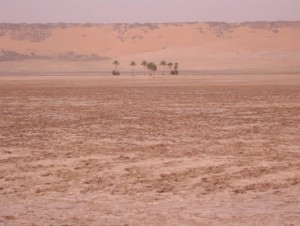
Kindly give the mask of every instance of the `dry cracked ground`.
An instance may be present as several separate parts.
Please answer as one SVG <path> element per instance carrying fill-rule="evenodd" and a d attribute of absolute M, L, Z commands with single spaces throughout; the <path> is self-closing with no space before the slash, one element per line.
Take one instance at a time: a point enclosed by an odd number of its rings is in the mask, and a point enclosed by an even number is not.
<path fill-rule="evenodd" d="M 21 225 L 215 225 L 299 225 L 300 219 L 300 75 L 262 75 L 216 76 L 143 77 L 102 77 L 0 76 L 0 226 Z"/>

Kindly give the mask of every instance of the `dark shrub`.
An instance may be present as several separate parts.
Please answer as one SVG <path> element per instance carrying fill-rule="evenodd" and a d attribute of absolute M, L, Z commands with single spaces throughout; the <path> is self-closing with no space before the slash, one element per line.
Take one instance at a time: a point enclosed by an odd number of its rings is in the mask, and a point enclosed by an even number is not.
<path fill-rule="evenodd" d="M 172 70 L 171 73 L 171 75 L 178 75 L 179 73 L 179 71 L 177 70 Z"/>
<path fill-rule="evenodd" d="M 116 70 L 113 70 L 112 72 L 113 73 L 111 74 L 115 76 L 120 75 L 120 72 Z"/>

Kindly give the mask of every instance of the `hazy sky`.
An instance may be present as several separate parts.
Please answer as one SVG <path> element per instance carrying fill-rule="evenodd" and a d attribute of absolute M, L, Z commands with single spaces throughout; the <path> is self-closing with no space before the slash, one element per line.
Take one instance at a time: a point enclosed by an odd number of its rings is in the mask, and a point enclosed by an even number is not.
<path fill-rule="evenodd" d="M 22 22 L 31 23 L 64 22 L 84 23 L 88 22 L 103 23 L 113 23 L 117 22 L 128 23 L 138 22 L 142 23 L 147 22 L 175 22 L 210 21 L 224 21 L 229 22 L 252 21 L 296 20 L 300 21 L 300 0 L 0 0 L 0 22 L 18 23 Z"/>

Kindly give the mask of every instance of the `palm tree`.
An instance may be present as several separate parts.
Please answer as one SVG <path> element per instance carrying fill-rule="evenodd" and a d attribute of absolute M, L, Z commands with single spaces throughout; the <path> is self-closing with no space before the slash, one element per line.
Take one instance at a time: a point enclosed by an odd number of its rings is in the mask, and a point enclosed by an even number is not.
<path fill-rule="evenodd" d="M 177 71 L 179 66 L 178 65 L 177 61 L 174 65 L 174 70 Z"/>
<path fill-rule="evenodd" d="M 149 71 L 150 75 L 152 75 L 152 72 L 156 72 L 157 70 L 157 65 L 152 62 L 151 62 L 147 64 L 147 68 Z"/>
<path fill-rule="evenodd" d="M 147 61 L 144 60 L 144 62 L 143 60 L 141 64 L 144 68 L 144 73 L 145 75 L 145 70 L 147 65 Z"/>
<path fill-rule="evenodd" d="M 113 62 L 113 66 L 114 65 L 116 70 L 118 70 L 118 67 L 120 63 L 116 60 Z"/>
<path fill-rule="evenodd" d="M 178 69 L 179 65 L 176 61 L 176 63 L 174 63 L 174 68 L 175 69 L 171 70 L 171 75 L 178 75 L 179 74 Z"/>
<path fill-rule="evenodd" d="M 119 75 L 120 74 L 118 70 L 118 67 L 120 63 L 116 60 L 113 62 L 114 67 L 115 65 L 115 70 L 113 70 L 112 74 L 115 75 Z"/>
<path fill-rule="evenodd" d="M 130 65 L 132 68 L 132 75 L 134 75 L 134 68 L 136 65 L 136 64 L 133 60 L 130 64 Z"/>
<path fill-rule="evenodd" d="M 164 68 L 167 64 L 164 60 L 160 62 L 160 64 L 163 68 L 163 76 L 164 74 Z"/>
<path fill-rule="evenodd" d="M 170 69 L 170 74 L 171 74 L 173 63 L 169 62 L 168 65 L 169 71 Z"/>

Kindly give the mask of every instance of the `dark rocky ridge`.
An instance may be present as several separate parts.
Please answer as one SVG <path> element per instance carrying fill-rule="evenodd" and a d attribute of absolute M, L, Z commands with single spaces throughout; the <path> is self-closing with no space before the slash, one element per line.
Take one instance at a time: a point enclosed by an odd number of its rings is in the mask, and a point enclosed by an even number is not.
<path fill-rule="evenodd" d="M 28 60 L 32 59 L 33 60 L 51 60 L 72 61 L 79 61 L 83 62 L 88 61 L 97 61 L 108 60 L 111 58 L 96 55 L 94 54 L 89 55 L 77 54 L 73 52 L 64 53 L 51 56 L 45 55 L 38 55 L 34 53 L 28 54 L 23 54 L 8 50 L 1 50 L 0 53 L 0 62 L 13 61 L 17 61 Z"/>

